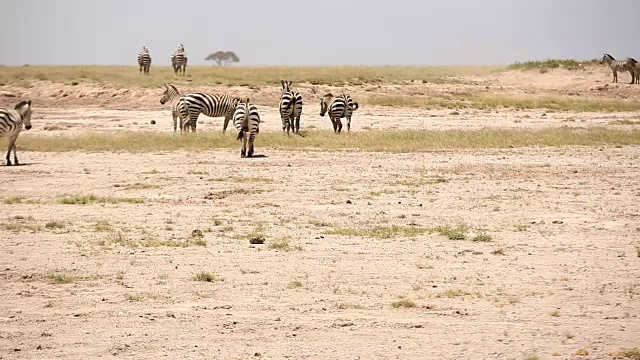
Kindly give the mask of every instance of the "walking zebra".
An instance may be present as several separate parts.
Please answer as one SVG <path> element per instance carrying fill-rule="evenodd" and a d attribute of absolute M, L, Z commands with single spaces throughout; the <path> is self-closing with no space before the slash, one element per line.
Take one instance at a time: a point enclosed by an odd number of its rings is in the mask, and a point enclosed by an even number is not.
<path fill-rule="evenodd" d="M 187 58 L 184 47 L 181 43 L 175 52 L 171 56 L 171 63 L 173 68 L 176 75 L 180 73 L 184 76 L 186 72 L 187 62 Z"/>
<path fill-rule="evenodd" d="M 341 118 L 346 118 L 348 133 L 350 129 L 352 113 L 359 108 L 359 104 L 353 100 L 351 96 L 347 94 L 344 94 L 334 97 L 330 92 L 321 98 L 321 108 L 320 115 L 321 117 L 328 113 L 333 126 L 334 132 L 340 133 L 342 129 L 342 125 Z"/>
<path fill-rule="evenodd" d="M 633 71 L 630 67 L 629 64 L 631 60 L 630 57 L 623 61 L 621 60 L 615 60 L 615 58 L 609 54 L 605 53 L 601 61 L 601 64 L 607 63 L 611 69 L 613 73 L 613 83 L 618 83 L 618 77 L 617 75 L 618 71 L 623 72 L 629 71 L 632 76 L 632 84 L 633 82 Z"/>
<path fill-rule="evenodd" d="M 256 136 L 259 132 L 260 117 L 256 106 L 250 103 L 250 100 L 248 99 L 239 101 L 233 115 L 233 122 L 238 131 L 237 139 L 242 141 L 241 158 L 248 157 L 252 157 L 254 153 L 254 141 Z"/>
<path fill-rule="evenodd" d="M 183 122 L 182 126 L 185 130 L 189 125 L 194 132 L 196 129 L 196 123 L 200 113 L 210 117 L 225 117 L 223 125 L 223 134 L 225 133 L 229 122 L 232 118 L 240 99 L 227 94 L 218 94 L 192 93 L 183 96 L 178 100 L 177 109 Z"/>
<path fill-rule="evenodd" d="M 29 130 L 32 128 L 31 123 L 31 116 L 32 112 L 31 105 L 31 100 L 19 102 L 13 109 L 0 108 L 0 137 L 9 136 L 9 140 L 8 151 L 6 156 L 7 164 L 8 166 L 12 165 L 10 158 L 11 151 L 13 150 L 14 156 L 14 161 L 15 165 L 19 164 L 17 156 L 15 143 L 21 131 L 24 123 L 25 130 Z"/>
<path fill-rule="evenodd" d="M 165 86 L 165 90 L 161 99 L 160 98 L 160 103 L 163 105 L 170 102 L 170 107 L 172 116 L 174 133 L 177 128 L 178 118 L 180 121 L 180 127 L 181 133 L 183 130 L 183 120 L 177 106 L 181 95 L 178 90 L 174 85 L 170 84 L 162 84 Z"/>
<path fill-rule="evenodd" d="M 148 48 L 144 45 L 143 48 L 141 52 L 137 54 L 137 62 L 138 62 L 140 74 L 144 71 L 144 74 L 149 75 L 149 71 L 151 63 L 151 56 L 150 56 Z"/>
<path fill-rule="evenodd" d="M 302 111 L 303 101 L 300 93 L 291 90 L 291 86 L 292 82 L 290 81 L 281 80 L 282 91 L 279 106 L 283 129 L 283 133 L 286 130 L 288 136 L 290 128 L 295 133 L 299 133 L 300 122 L 300 118 Z"/>

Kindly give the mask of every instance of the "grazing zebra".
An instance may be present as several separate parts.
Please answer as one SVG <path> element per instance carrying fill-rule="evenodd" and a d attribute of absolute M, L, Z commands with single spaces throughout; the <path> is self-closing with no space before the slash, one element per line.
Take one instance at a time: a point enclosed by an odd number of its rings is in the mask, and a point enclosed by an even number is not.
<path fill-rule="evenodd" d="M 181 133 L 183 130 L 183 120 L 178 109 L 177 105 L 181 95 L 175 86 L 171 84 L 162 84 L 165 86 L 165 90 L 161 99 L 160 98 L 160 103 L 163 105 L 170 102 L 170 107 L 172 116 L 174 133 L 176 132 L 177 126 L 177 120 L 180 119 L 180 127 Z"/>
<path fill-rule="evenodd" d="M 0 108 L 0 137 L 9 136 L 9 142 L 8 151 L 6 156 L 7 164 L 8 166 L 12 165 L 10 158 L 11 151 L 13 150 L 14 156 L 14 161 L 15 165 L 19 164 L 17 156 L 15 143 L 21 131 L 24 123 L 25 130 L 29 130 L 32 128 L 31 123 L 31 117 L 32 113 L 31 104 L 31 100 L 19 102 L 13 109 Z"/>
<path fill-rule="evenodd" d="M 144 74 L 148 75 L 151 63 L 151 57 L 148 49 L 145 45 L 142 50 L 137 56 L 137 61 L 139 66 L 139 70 L 141 74 L 144 70 Z"/>
<path fill-rule="evenodd" d="M 618 71 L 623 72 L 629 71 L 632 76 L 632 84 L 633 82 L 633 74 L 632 69 L 629 67 L 630 57 L 623 61 L 621 60 L 615 60 L 615 58 L 609 54 L 605 53 L 601 61 L 601 64 L 607 63 L 611 69 L 613 73 L 613 83 L 618 83 L 618 77 L 617 75 Z"/>
<path fill-rule="evenodd" d="M 180 73 L 184 76 L 186 72 L 187 62 L 188 60 L 184 48 L 184 47 L 181 43 L 175 52 L 171 56 L 171 63 L 173 68 L 176 75 Z"/>
<path fill-rule="evenodd" d="M 282 92 L 279 107 L 283 128 L 283 132 L 286 130 L 288 136 L 290 128 L 295 133 L 299 133 L 300 123 L 300 118 L 302 111 L 303 101 L 300 93 L 291 90 L 291 86 L 292 82 L 290 81 L 281 80 Z"/>
<path fill-rule="evenodd" d="M 242 141 L 241 158 L 248 157 L 252 157 L 254 153 L 254 141 L 256 136 L 259 132 L 260 117 L 256 106 L 250 103 L 249 99 L 239 101 L 233 115 L 233 122 L 238 131 L 237 139 Z"/>
<path fill-rule="evenodd" d="M 330 92 L 321 98 L 321 107 L 320 116 L 323 116 L 328 113 L 333 126 L 334 132 L 340 133 L 342 128 L 342 123 L 340 119 L 344 117 L 347 121 L 347 129 L 350 133 L 350 129 L 352 113 L 359 108 L 359 104 L 352 99 L 350 95 L 344 94 L 334 97 Z"/>
<path fill-rule="evenodd" d="M 192 93 L 183 96 L 178 100 L 177 109 L 183 122 L 182 126 L 185 130 L 189 125 L 194 132 L 196 129 L 196 123 L 200 113 L 210 117 L 225 117 L 223 125 L 223 134 L 225 133 L 229 122 L 232 118 L 240 99 L 227 94 L 218 94 Z"/>

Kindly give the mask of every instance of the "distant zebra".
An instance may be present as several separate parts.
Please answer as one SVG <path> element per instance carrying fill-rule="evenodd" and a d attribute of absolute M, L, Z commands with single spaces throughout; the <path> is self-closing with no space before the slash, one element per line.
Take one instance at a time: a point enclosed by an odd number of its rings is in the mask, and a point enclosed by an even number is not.
<path fill-rule="evenodd" d="M 292 82 L 290 81 L 281 80 L 282 91 L 279 106 L 279 110 L 281 117 L 283 129 L 283 133 L 286 130 L 288 136 L 290 128 L 295 133 L 299 133 L 300 123 L 300 119 L 302 111 L 303 101 L 300 93 L 291 90 L 291 86 Z"/>
<path fill-rule="evenodd" d="M 210 117 L 225 117 L 223 125 L 223 133 L 225 133 L 229 122 L 232 118 L 240 99 L 227 94 L 218 94 L 192 93 L 183 96 L 178 100 L 177 108 L 183 121 L 182 128 L 186 129 L 189 125 L 194 132 L 195 130 L 198 117 L 201 113 Z"/>
<path fill-rule="evenodd" d="M 165 86 L 165 90 L 161 99 L 160 98 L 160 103 L 163 105 L 170 102 L 170 108 L 172 116 L 174 133 L 176 132 L 177 126 L 177 120 L 180 119 L 180 127 L 181 133 L 183 130 L 183 119 L 179 113 L 177 105 L 181 95 L 178 90 L 174 85 L 170 84 L 162 84 Z"/>
<path fill-rule="evenodd" d="M 615 58 L 609 54 L 605 53 L 601 61 L 601 64 L 607 63 L 611 69 L 613 73 L 613 83 L 618 83 L 618 77 L 617 75 L 618 71 L 623 72 L 629 71 L 632 76 L 632 84 L 633 82 L 633 74 L 632 69 L 629 67 L 630 57 L 623 61 L 621 60 L 615 60 Z"/>
<path fill-rule="evenodd" d="M 351 96 L 347 94 L 344 94 L 334 97 L 330 92 L 321 98 L 321 108 L 320 115 L 321 117 L 328 113 L 333 126 L 334 132 L 340 133 L 342 129 L 342 125 L 341 118 L 346 118 L 347 122 L 347 129 L 350 133 L 350 129 L 352 113 L 359 108 L 359 104 L 353 100 Z"/>
<path fill-rule="evenodd" d="M 256 136 L 259 132 L 260 117 L 256 106 L 250 103 L 248 98 L 245 100 L 239 101 L 233 115 L 233 122 L 238 131 L 237 139 L 242 141 L 241 158 L 248 157 L 252 157 L 254 153 L 254 141 Z"/>
<path fill-rule="evenodd" d="M 176 75 L 181 72 L 184 77 L 185 74 L 188 60 L 185 51 L 184 47 L 181 43 L 175 52 L 171 56 L 171 63 L 173 68 Z"/>
<path fill-rule="evenodd" d="M 13 150 L 14 156 L 14 161 L 15 165 L 19 164 L 17 156 L 15 143 L 24 125 L 25 129 L 28 130 L 32 129 L 31 122 L 32 109 L 31 106 L 31 100 L 19 102 L 13 109 L 0 108 L 0 138 L 4 136 L 9 136 L 9 142 L 8 151 L 6 156 L 7 164 L 8 166 L 12 165 L 10 158 L 11 151 Z"/>
<path fill-rule="evenodd" d="M 628 61 L 629 61 L 629 65 L 632 71 L 632 85 L 633 83 L 637 84 L 640 84 L 640 63 L 639 63 L 633 58 L 629 58 Z"/>
<path fill-rule="evenodd" d="M 144 70 L 144 74 L 149 75 L 149 71 L 151 63 L 151 57 L 148 49 L 145 45 L 142 50 L 137 56 L 137 61 L 139 66 L 139 70 L 141 74 Z"/>

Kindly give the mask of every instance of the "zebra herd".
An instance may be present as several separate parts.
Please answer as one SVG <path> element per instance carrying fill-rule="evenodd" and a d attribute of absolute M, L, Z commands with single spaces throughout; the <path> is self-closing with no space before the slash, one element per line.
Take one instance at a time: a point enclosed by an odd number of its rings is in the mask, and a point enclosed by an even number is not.
<path fill-rule="evenodd" d="M 184 76 L 186 72 L 187 63 L 188 59 L 183 44 L 180 44 L 175 52 L 174 51 L 170 57 L 171 65 L 176 75 L 180 74 Z M 142 51 L 139 52 L 137 56 L 137 62 L 139 66 L 139 71 L 142 75 L 143 71 L 145 75 L 149 75 L 149 71 L 152 60 L 150 55 L 149 50 L 146 46 L 143 46 Z"/>
<path fill-rule="evenodd" d="M 640 84 L 640 63 L 633 58 L 629 57 L 624 60 L 616 60 L 614 57 L 607 53 L 604 53 L 600 64 L 607 64 L 613 72 L 613 83 L 618 83 L 618 72 L 629 72 L 631 76 L 631 84 Z"/>

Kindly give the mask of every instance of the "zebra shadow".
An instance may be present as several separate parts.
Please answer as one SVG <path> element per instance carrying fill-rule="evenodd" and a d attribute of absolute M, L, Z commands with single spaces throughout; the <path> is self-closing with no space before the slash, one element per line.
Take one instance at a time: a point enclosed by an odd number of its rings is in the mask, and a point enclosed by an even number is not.
<path fill-rule="evenodd" d="M 255 154 L 250 158 L 266 158 L 269 156 L 262 154 Z"/>
<path fill-rule="evenodd" d="M 8 168 L 15 167 L 19 167 L 28 166 L 37 165 L 40 163 L 23 163 L 8 165 L 6 163 L 2 166 L 6 167 L 10 167 Z"/>

